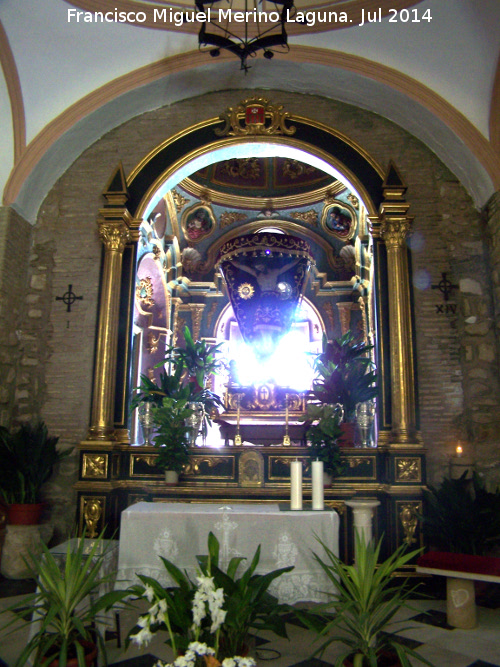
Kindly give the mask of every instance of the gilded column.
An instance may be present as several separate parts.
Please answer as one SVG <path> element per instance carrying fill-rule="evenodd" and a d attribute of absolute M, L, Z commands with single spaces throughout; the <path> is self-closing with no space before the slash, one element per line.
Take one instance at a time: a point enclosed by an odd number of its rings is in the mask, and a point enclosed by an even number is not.
<path fill-rule="evenodd" d="M 393 442 L 402 444 L 417 443 L 414 376 L 414 360 L 408 260 L 406 239 L 410 231 L 413 218 L 407 215 L 409 204 L 403 199 L 406 188 L 401 181 L 395 167 L 391 165 L 384 187 L 385 200 L 380 207 L 380 221 L 379 234 L 387 249 L 387 268 L 389 315 L 391 378 L 392 423 L 391 438 Z"/>
<path fill-rule="evenodd" d="M 120 291 L 123 252 L 126 244 L 130 242 L 131 236 L 127 211 L 122 209 L 119 216 L 117 209 L 102 209 L 98 220 L 99 234 L 104 246 L 104 259 L 100 298 L 98 333 L 94 377 L 91 422 L 88 436 L 88 440 L 114 440 L 114 408 L 116 373 Z"/>

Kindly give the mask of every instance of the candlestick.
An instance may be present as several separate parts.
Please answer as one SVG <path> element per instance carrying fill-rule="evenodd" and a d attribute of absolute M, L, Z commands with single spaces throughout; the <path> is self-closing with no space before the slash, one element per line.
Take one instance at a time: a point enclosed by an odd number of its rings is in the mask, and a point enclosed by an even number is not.
<path fill-rule="evenodd" d="M 291 462 L 290 467 L 290 510 L 302 510 L 302 462 L 297 459 L 297 460 Z"/>
<path fill-rule="evenodd" d="M 241 398 L 240 394 L 237 394 L 237 417 L 236 434 L 234 440 L 234 445 L 237 446 L 241 446 L 242 444 L 242 438 L 240 434 L 240 402 Z"/>
<path fill-rule="evenodd" d="M 283 446 L 289 446 L 291 445 L 291 441 L 288 432 L 289 413 L 288 408 L 288 400 L 289 396 L 290 395 L 286 394 L 285 399 L 285 434 L 283 438 Z"/>
<path fill-rule="evenodd" d="M 316 460 L 312 462 L 312 510 L 324 510 L 324 466 L 323 461 Z"/>

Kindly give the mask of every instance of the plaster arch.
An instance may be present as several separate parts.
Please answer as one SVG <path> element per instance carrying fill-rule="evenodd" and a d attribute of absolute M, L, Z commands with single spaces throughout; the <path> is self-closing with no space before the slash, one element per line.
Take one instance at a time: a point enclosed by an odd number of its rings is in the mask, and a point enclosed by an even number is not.
<path fill-rule="evenodd" d="M 282 81 L 293 79 L 295 93 L 319 95 L 378 113 L 420 139 L 458 176 L 474 199 L 477 207 L 482 207 L 498 187 L 500 170 L 497 156 L 487 140 L 447 102 L 422 85 L 388 67 L 349 54 L 297 45 L 285 58 L 276 57 L 271 73 L 266 64 L 259 61 L 252 67 L 251 82 L 234 77 L 234 62 L 223 54 L 218 64 L 208 63 L 203 55 L 195 52 L 173 56 L 113 80 L 81 99 L 49 123 L 28 145 L 18 149 L 16 159 L 3 193 L 4 204 L 12 206 L 30 222 L 34 222 L 41 202 L 54 183 L 80 154 L 105 133 L 142 114 L 166 105 L 188 100 L 213 91 L 280 89 Z M 17 136 L 25 133 L 23 109 L 13 101 L 13 115 Z"/>

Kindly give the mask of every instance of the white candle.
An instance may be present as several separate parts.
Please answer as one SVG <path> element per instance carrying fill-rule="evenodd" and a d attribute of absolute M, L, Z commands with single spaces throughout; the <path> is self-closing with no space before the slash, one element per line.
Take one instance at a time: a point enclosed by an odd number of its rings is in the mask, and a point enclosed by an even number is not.
<path fill-rule="evenodd" d="M 324 510 L 324 466 L 323 461 L 316 460 L 312 462 L 312 510 Z"/>
<path fill-rule="evenodd" d="M 302 510 L 302 461 L 296 460 L 291 462 L 290 467 L 290 510 Z"/>

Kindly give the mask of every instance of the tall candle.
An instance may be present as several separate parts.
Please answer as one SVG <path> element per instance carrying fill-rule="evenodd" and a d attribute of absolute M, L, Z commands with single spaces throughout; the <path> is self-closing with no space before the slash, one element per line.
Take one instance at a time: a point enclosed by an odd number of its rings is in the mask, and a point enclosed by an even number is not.
<path fill-rule="evenodd" d="M 291 462 L 290 467 L 290 510 L 302 510 L 302 461 L 296 460 Z"/>
<path fill-rule="evenodd" d="M 324 510 L 324 466 L 323 461 L 316 460 L 312 462 L 312 510 Z"/>

